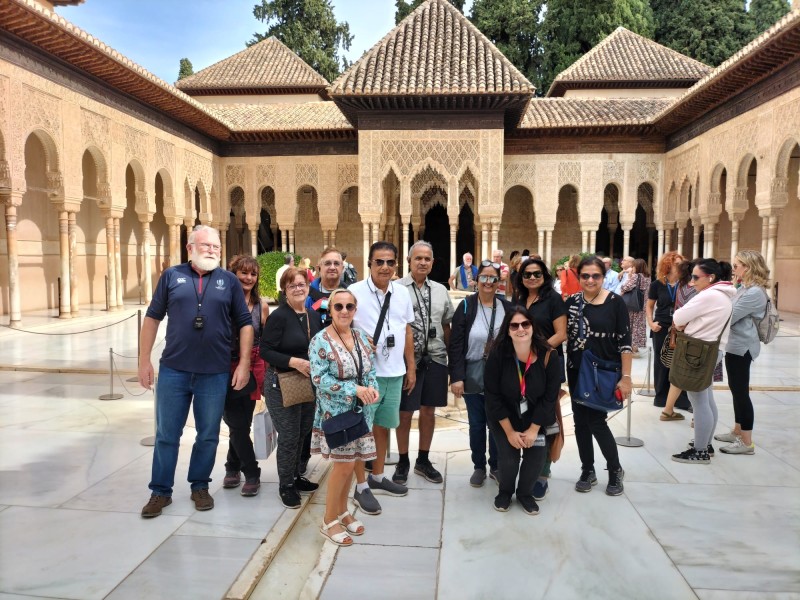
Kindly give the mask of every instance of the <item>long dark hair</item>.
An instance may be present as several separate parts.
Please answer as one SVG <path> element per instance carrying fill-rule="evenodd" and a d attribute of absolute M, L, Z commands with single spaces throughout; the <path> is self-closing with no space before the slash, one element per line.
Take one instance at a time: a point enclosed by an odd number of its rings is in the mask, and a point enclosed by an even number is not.
<path fill-rule="evenodd" d="M 689 284 L 694 266 L 695 262 L 691 260 L 685 260 L 681 262 L 678 268 L 679 276 L 678 284 L 685 286 Z"/>
<path fill-rule="evenodd" d="M 515 300 L 524 306 L 526 305 L 529 294 L 529 290 L 525 286 L 523 281 L 525 272 L 528 267 L 532 265 L 538 266 L 542 270 L 544 280 L 538 292 L 538 296 L 542 300 L 546 299 L 551 293 L 554 293 L 553 286 L 553 278 L 546 265 L 541 259 L 533 258 L 527 258 L 520 266 L 514 292 Z"/>
<path fill-rule="evenodd" d="M 497 336 L 494 340 L 492 345 L 492 349 L 506 354 L 514 354 L 514 350 L 512 338 L 509 334 L 509 325 L 513 317 L 517 315 L 521 315 L 527 319 L 531 324 L 533 333 L 531 341 L 531 348 L 537 356 L 543 358 L 546 354 L 550 347 L 541 331 L 536 326 L 532 316 L 528 309 L 520 305 L 515 305 L 506 312 L 506 313 Z"/>
<path fill-rule="evenodd" d="M 254 271 L 256 274 L 256 280 L 255 284 L 250 292 L 250 299 L 245 298 L 249 304 L 260 305 L 261 300 L 259 294 L 260 267 L 257 261 L 254 257 L 247 255 L 236 255 L 230 259 L 228 270 L 235 274 L 238 271 Z"/>
<path fill-rule="evenodd" d="M 702 258 L 695 261 L 695 266 L 707 275 L 714 275 L 714 283 L 717 283 L 721 281 L 728 282 L 731 280 L 732 270 L 730 263 L 723 261 L 719 261 L 719 262 L 712 258 Z"/>

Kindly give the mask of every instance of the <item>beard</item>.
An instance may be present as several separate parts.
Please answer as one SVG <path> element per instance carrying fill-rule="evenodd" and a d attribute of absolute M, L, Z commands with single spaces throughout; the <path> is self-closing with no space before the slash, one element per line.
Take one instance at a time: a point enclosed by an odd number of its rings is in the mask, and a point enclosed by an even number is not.
<path fill-rule="evenodd" d="M 220 258 L 211 257 L 207 258 L 200 255 L 196 253 L 192 253 L 191 262 L 198 268 L 203 271 L 209 272 L 213 270 L 219 266 L 220 262 Z"/>

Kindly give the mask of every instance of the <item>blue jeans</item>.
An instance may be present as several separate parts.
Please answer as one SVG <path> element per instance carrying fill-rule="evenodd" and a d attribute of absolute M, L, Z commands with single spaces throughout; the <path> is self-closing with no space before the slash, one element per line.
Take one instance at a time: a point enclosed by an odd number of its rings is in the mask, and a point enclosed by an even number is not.
<path fill-rule="evenodd" d="M 152 478 L 149 487 L 155 495 L 172 496 L 180 439 L 188 417 L 190 405 L 193 406 L 196 434 L 191 456 L 188 477 L 192 490 L 208 488 L 211 472 L 214 466 L 219 438 L 220 425 L 231 373 L 205 374 L 180 371 L 161 365 L 157 385 L 157 402 L 156 411 L 157 427 L 152 469 Z"/>
<path fill-rule="evenodd" d="M 486 456 L 487 434 L 489 438 L 489 458 L 488 462 L 490 470 L 497 470 L 497 447 L 492 433 L 487 430 L 487 420 L 485 408 L 485 399 L 483 394 L 465 394 L 464 397 L 468 415 L 469 427 L 469 436 L 472 461 L 475 469 L 486 469 Z"/>

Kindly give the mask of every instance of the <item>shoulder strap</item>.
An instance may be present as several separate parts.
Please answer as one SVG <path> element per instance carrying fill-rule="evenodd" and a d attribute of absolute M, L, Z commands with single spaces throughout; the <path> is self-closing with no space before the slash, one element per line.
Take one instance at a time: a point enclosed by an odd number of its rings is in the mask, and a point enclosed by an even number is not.
<path fill-rule="evenodd" d="M 551 353 L 554 350 L 551 348 L 549 348 L 545 356 L 544 363 L 545 370 L 547 368 L 549 361 Z"/>
<path fill-rule="evenodd" d="M 373 338 L 373 343 L 377 344 L 380 333 L 382 329 L 389 306 L 392 293 L 391 291 L 388 291 L 383 302 L 381 310 Z"/>

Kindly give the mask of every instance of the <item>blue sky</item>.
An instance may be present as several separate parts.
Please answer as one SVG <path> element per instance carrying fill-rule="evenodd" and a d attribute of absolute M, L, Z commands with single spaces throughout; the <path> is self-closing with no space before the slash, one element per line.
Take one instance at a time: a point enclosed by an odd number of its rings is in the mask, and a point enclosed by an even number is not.
<path fill-rule="evenodd" d="M 196 72 L 243 49 L 256 31 L 265 32 L 266 26 L 254 18 L 252 10 L 257 0 L 91 0 L 87 0 L 82 6 L 58 8 L 56 12 L 159 77 L 170 83 L 176 81 L 180 59 L 187 56 L 191 61 Z M 395 0 L 333 0 L 336 18 L 349 23 L 354 39 L 347 57 L 351 62 L 382 38 L 394 25 Z"/>

